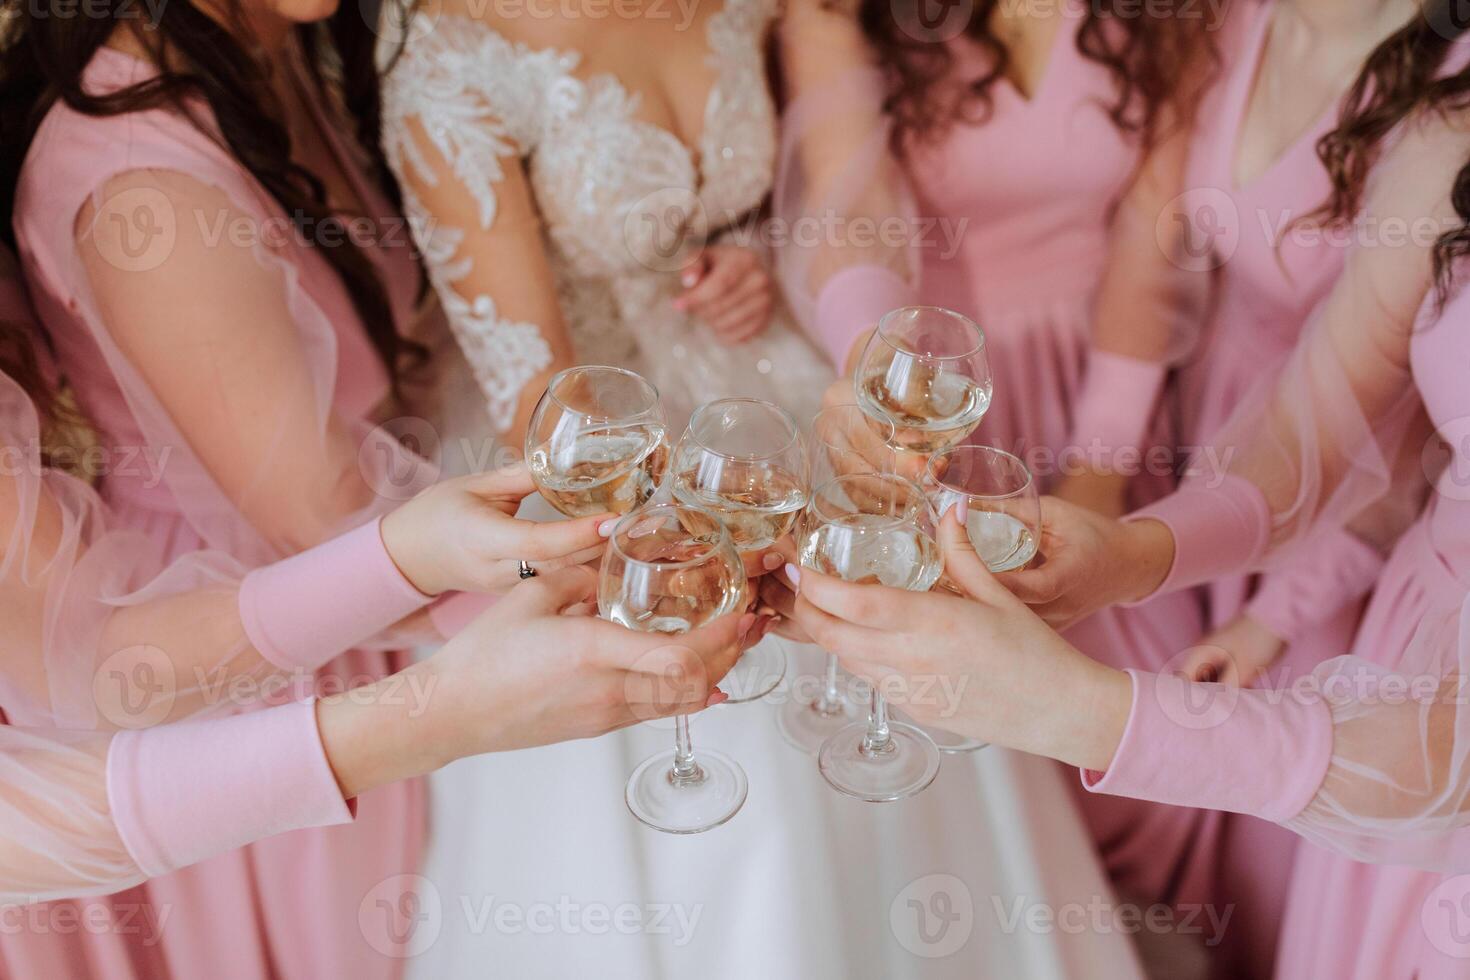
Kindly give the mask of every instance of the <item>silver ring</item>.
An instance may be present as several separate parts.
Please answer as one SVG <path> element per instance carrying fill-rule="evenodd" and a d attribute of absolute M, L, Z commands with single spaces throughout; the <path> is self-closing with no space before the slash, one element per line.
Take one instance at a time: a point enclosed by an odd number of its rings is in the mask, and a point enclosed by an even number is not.
<path fill-rule="evenodd" d="M 538 576 L 537 571 L 532 567 L 528 561 L 523 559 L 519 561 L 518 572 L 519 578 L 523 580 Z"/>

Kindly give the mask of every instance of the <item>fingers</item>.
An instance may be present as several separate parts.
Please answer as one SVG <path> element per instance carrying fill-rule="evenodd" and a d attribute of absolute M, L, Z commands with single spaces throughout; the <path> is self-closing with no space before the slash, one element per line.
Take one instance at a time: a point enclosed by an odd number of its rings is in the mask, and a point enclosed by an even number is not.
<path fill-rule="evenodd" d="M 886 636 L 888 644 L 895 641 L 892 635 L 851 624 L 830 614 L 809 601 L 805 593 L 798 595 L 791 619 L 817 644 L 832 653 L 861 657 L 873 650 L 881 650 Z"/>
<path fill-rule="evenodd" d="M 1061 596 L 1060 579 L 1056 565 L 1052 563 L 1045 563 L 1038 567 L 1022 569 L 993 575 L 994 581 L 1005 587 L 1010 593 L 1028 605 L 1039 606 L 1053 602 Z"/>
<path fill-rule="evenodd" d="M 777 545 L 763 550 L 742 554 L 747 580 L 751 580 L 763 577 L 782 568 L 787 563 L 787 559 Z"/>
<path fill-rule="evenodd" d="M 949 578 L 970 596 L 977 599 L 995 600 L 1005 592 L 975 550 L 964 523 L 966 503 L 962 498 L 959 503 L 948 508 L 940 521 L 939 538 L 945 566 L 945 571 Z"/>
<path fill-rule="evenodd" d="M 749 265 L 730 252 L 711 249 L 704 274 L 697 282 L 673 301 L 676 309 L 687 312 L 700 313 L 704 307 L 725 294 L 749 272 Z"/>
<path fill-rule="evenodd" d="M 528 468 L 523 461 L 514 464 L 456 478 L 456 482 L 462 483 L 465 489 L 478 495 L 487 496 L 502 496 L 520 499 L 536 491 L 535 485 Z"/>
<path fill-rule="evenodd" d="M 758 336 L 769 326 L 773 307 L 769 293 L 763 292 L 744 301 L 739 307 L 714 317 L 706 316 L 705 320 L 718 340 L 729 345 L 741 344 Z"/>
<path fill-rule="evenodd" d="M 898 631 L 912 624 L 928 597 L 921 593 L 874 584 L 853 584 L 805 567 L 798 571 L 798 594 L 814 607 L 830 616 L 872 630 Z"/>
<path fill-rule="evenodd" d="M 558 614 L 571 607 L 584 603 L 595 601 L 598 575 L 586 566 L 574 566 L 556 570 L 521 583 L 502 601 L 522 603 L 529 614 Z"/>
<path fill-rule="evenodd" d="M 573 557 L 588 552 L 600 553 L 607 539 L 602 532 L 602 526 L 616 520 L 616 515 L 605 514 L 592 517 L 564 521 L 542 522 L 516 520 L 515 547 L 519 553 L 503 556 L 510 559 L 522 559 L 532 562 L 545 562 Z"/>

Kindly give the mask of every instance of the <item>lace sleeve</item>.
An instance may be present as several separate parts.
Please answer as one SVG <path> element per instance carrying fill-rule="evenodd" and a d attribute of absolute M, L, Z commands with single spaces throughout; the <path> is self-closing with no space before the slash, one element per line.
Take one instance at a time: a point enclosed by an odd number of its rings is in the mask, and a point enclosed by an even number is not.
<path fill-rule="evenodd" d="M 521 157 L 536 145 L 545 108 L 568 56 L 517 48 L 476 22 L 454 17 L 451 30 L 445 24 L 410 43 L 389 70 L 384 84 L 383 141 L 385 156 L 403 188 L 405 209 L 432 281 L 487 404 L 492 426 L 501 433 L 513 427 L 533 380 L 549 370 L 566 347 L 552 278 Z"/>

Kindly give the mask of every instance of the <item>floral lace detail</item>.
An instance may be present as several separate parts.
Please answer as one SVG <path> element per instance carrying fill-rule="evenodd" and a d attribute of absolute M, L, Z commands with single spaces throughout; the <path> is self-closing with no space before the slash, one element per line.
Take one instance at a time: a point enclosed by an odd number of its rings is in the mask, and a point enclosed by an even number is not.
<path fill-rule="evenodd" d="M 640 99 L 611 74 L 573 75 L 582 60 L 579 53 L 515 44 L 482 22 L 448 14 L 422 29 L 408 25 L 409 42 L 384 82 L 384 152 L 397 175 L 432 181 L 433 167 L 408 125 L 414 119 L 477 204 L 482 230 L 495 218 L 495 184 L 503 179 L 502 160 L 519 153 L 540 214 L 561 311 L 579 361 L 620 364 L 650 374 L 677 419 L 690 399 L 716 397 L 691 387 L 725 371 L 728 392 L 768 396 L 814 383 L 827 370 L 820 356 L 788 341 L 743 346 L 738 355 L 718 344 L 669 302 L 680 290 L 677 269 L 711 234 L 756 209 L 771 187 L 776 153 L 776 120 L 765 76 L 763 41 L 776 10 L 770 0 L 730 0 L 706 20 L 707 61 L 715 71 L 696 154 L 670 131 L 638 118 Z M 405 203 L 433 278 L 474 374 L 494 407 L 513 412 L 521 388 L 550 358 L 534 326 L 497 320 L 490 297 L 462 298 L 451 287 L 469 273 L 472 260 L 460 253 L 465 234 L 434 220 L 408 192 Z M 769 376 L 771 363 L 782 363 L 781 384 Z M 748 359 L 744 372 L 731 366 Z"/>

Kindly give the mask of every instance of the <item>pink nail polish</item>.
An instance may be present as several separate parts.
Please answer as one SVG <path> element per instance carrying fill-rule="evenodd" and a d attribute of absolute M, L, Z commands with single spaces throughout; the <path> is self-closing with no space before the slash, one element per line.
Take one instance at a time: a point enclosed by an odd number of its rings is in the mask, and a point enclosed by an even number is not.
<path fill-rule="evenodd" d="M 617 524 L 620 519 L 615 517 L 602 522 L 598 527 L 599 536 L 606 538 L 611 537 Z"/>
<path fill-rule="evenodd" d="M 790 562 L 785 565 L 784 571 L 794 587 L 799 587 L 801 575 L 799 569 Z"/>
<path fill-rule="evenodd" d="M 966 525 L 968 514 L 968 497 L 961 497 L 955 508 L 956 518 L 961 525 Z"/>
<path fill-rule="evenodd" d="M 762 558 L 762 564 L 765 569 L 772 572 L 783 565 L 783 559 L 777 552 L 769 552 Z"/>

